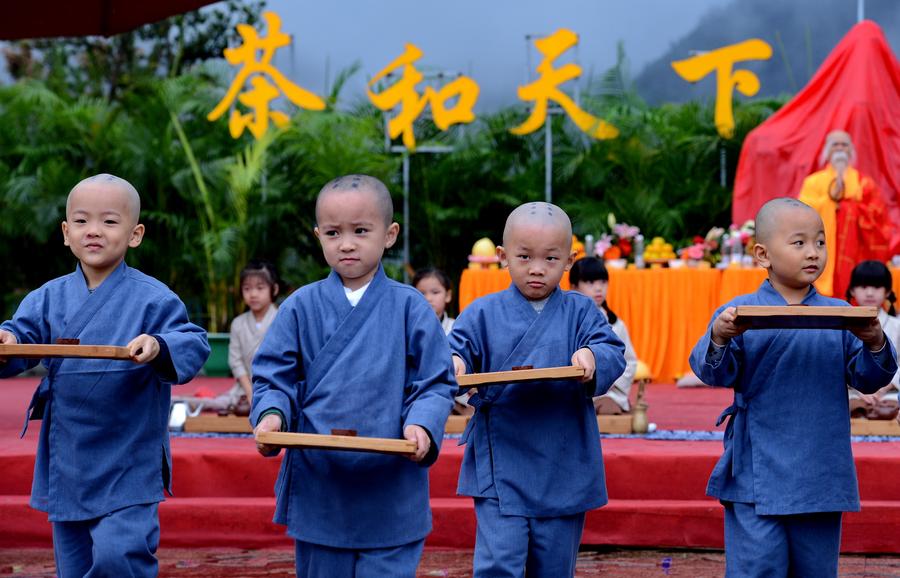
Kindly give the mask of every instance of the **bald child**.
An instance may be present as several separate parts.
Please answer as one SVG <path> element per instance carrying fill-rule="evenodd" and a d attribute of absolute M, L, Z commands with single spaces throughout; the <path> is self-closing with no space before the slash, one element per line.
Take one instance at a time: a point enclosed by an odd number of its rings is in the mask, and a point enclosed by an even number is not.
<path fill-rule="evenodd" d="M 360 437 L 404 438 L 417 444 L 412 458 L 336 451 L 288 450 L 278 479 L 275 523 L 286 525 L 288 534 L 295 539 L 297 576 L 330 578 L 380 576 L 413 578 L 431 525 L 427 467 L 436 461 L 456 388 L 448 345 L 439 321 L 420 291 L 387 278 L 381 265 L 382 254 L 396 242 L 400 226 L 393 221 L 393 207 L 387 187 L 375 177 L 351 174 L 326 183 L 317 197 L 315 231 L 332 273 L 325 279 L 300 288 L 283 302 L 253 361 L 253 404 L 250 418 L 255 430 L 331 434 L 333 429 L 355 429 Z M 259 451 L 266 456 L 278 454 L 278 448 L 260 444 Z"/>
<path fill-rule="evenodd" d="M 29 420 L 42 420 L 30 506 L 45 512 L 53 526 L 54 552 L 58 576 L 157 576 L 156 553 L 159 538 L 158 503 L 170 486 L 171 461 L 167 428 L 171 385 L 192 380 L 210 354 L 205 331 L 189 321 L 186 308 L 177 296 L 162 283 L 125 265 L 127 249 L 139 247 L 146 229 L 139 223 L 140 199 L 134 187 L 122 178 L 103 173 L 81 181 L 69 192 L 62 229 L 63 239 L 78 260 L 74 273 L 50 281 L 24 298 L 12 319 L 0 324 L 0 343 L 51 344 L 60 339 L 76 339 L 82 344 L 126 346 L 132 357 L 131 361 L 56 358 L 39 360 L 48 369 L 28 408 Z M 12 358 L 0 361 L 0 377 L 12 377 L 37 364 L 38 360 Z"/>
<path fill-rule="evenodd" d="M 477 409 L 459 443 L 466 445 L 457 493 L 473 497 L 478 524 L 474 562 L 474 577 L 536 576 L 541 577 L 573 576 L 586 511 L 604 505 L 607 501 L 599 433 L 591 397 L 604 394 L 625 369 L 624 348 L 590 298 L 576 292 L 561 291 L 559 281 L 573 263 L 571 222 L 565 212 L 550 203 L 535 202 L 522 205 L 509 214 L 498 253 L 513 281 L 507 290 L 477 299 L 460 314 L 449 337 L 457 374 L 507 371 L 523 365 L 538 368 L 575 365 L 585 368 L 584 380 L 556 380 L 483 386 L 468 402 Z"/>
<path fill-rule="evenodd" d="M 716 311 L 708 329 L 693 350 L 689 363 L 702 382 L 734 389 L 734 403 L 721 414 L 718 424 L 729 418 L 724 441 L 725 450 L 708 481 L 707 494 L 720 500 L 725 510 L 726 575 L 735 577 L 780 576 L 837 577 L 842 512 L 861 509 L 851 446 L 846 384 L 869 394 L 889 383 L 897 369 L 893 345 L 886 339 L 877 318 L 867 326 L 846 330 L 775 329 L 750 331 L 735 322 L 736 305 L 782 305 L 847 306 L 845 301 L 820 295 L 813 284 L 828 264 L 823 223 L 816 210 L 793 198 L 777 198 L 763 205 L 756 217 L 757 245 L 753 248 L 756 259 L 768 272 L 768 278 L 755 293 L 738 297 Z"/>

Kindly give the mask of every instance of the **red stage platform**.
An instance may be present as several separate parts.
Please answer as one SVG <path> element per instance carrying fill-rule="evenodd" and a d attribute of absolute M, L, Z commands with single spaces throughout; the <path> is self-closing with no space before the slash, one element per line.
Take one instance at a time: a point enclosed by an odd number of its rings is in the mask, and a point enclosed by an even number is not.
<path fill-rule="evenodd" d="M 720 504 L 704 495 L 708 475 L 721 452 L 721 441 L 665 441 L 629 438 L 602 440 L 610 504 L 588 514 L 583 544 L 649 547 L 722 548 L 722 512 Z M 233 546 L 249 548 L 290 544 L 282 528 L 271 523 L 274 508 L 273 487 L 280 460 L 259 457 L 250 438 L 176 438 L 172 440 L 175 497 L 164 502 L 160 509 L 163 547 L 204 547 Z M 36 423 L 22 441 L 18 437 L 25 409 L 37 379 L 12 379 L 0 384 L 0 499 L 0 547 L 51 547 L 50 526 L 44 514 L 29 509 L 28 504 L 38 427 Z M 898 443 L 853 443 L 863 501 L 863 512 L 845 515 L 842 549 L 846 552 L 900 552 L 900 452 Z M 471 499 L 456 496 L 455 487 L 463 450 L 452 440 L 446 440 L 438 463 L 431 469 L 431 488 L 434 529 L 426 544 L 433 547 L 470 548 L 474 545 L 475 521 Z M 648 387 L 649 416 L 661 429 L 710 430 L 718 413 L 730 402 L 730 391 L 714 389 L 677 389 L 672 385 L 655 384 Z M 203 379 L 181 388 L 188 393 L 201 384 L 217 391 L 226 388 L 231 381 Z"/>

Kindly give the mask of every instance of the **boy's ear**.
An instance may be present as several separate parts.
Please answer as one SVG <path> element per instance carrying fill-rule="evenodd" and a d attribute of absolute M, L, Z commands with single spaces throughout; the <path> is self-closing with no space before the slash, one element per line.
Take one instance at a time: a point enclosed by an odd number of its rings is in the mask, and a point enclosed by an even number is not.
<path fill-rule="evenodd" d="M 314 227 L 314 234 L 317 240 L 321 243 L 320 232 L 318 226 Z"/>
<path fill-rule="evenodd" d="M 500 260 L 501 267 L 508 267 L 507 255 L 504 246 L 496 246 L 496 254 Z"/>
<path fill-rule="evenodd" d="M 395 243 L 398 237 L 400 230 L 400 225 L 396 222 L 392 222 L 388 228 L 386 236 L 385 249 L 391 248 Z"/>
<path fill-rule="evenodd" d="M 134 248 L 138 247 L 141 243 L 145 232 L 145 226 L 142 224 L 138 224 L 133 228 L 128 244 L 129 248 Z"/>
<path fill-rule="evenodd" d="M 564 271 L 569 271 L 573 265 L 575 261 L 576 251 L 572 250 L 574 251 L 570 251 L 565 267 Z"/>
<path fill-rule="evenodd" d="M 769 269 L 771 265 L 770 261 L 766 247 L 762 244 L 757 242 L 754 246 L 752 252 L 754 257 L 759 265 L 765 269 Z"/>
<path fill-rule="evenodd" d="M 68 239 L 67 232 L 68 227 L 67 220 L 66 222 L 65 220 L 61 222 L 61 227 L 64 239 L 64 246 L 70 246 L 70 244 Z"/>

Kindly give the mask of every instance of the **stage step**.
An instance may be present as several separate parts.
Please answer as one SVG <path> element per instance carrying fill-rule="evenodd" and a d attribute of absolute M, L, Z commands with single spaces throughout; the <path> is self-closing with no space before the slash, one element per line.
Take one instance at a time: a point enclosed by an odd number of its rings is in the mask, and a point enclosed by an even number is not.
<path fill-rule="evenodd" d="M 718 442 L 653 442 L 617 439 L 603 441 L 604 461 L 608 494 L 612 499 L 633 500 L 703 500 L 709 475 L 720 455 L 722 445 Z M 222 440 L 176 439 L 173 443 L 174 492 L 178 498 L 207 497 L 239 498 L 271 497 L 281 458 L 261 458 L 247 440 L 234 440 L 233 445 L 221 445 Z M 900 447 L 886 443 L 853 444 L 861 496 L 863 500 L 900 501 Z M 35 456 L 30 452 L 16 453 L 8 452 L 0 455 L 0 495 L 30 495 Z M 444 444 L 440 458 L 430 471 L 431 497 L 436 498 L 454 498 L 464 449 L 456 444 L 456 440 L 448 440 Z"/>
<path fill-rule="evenodd" d="M 715 500 L 611 500 L 607 506 L 588 513 L 582 543 L 593 546 L 610 545 L 636 547 L 722 548 L 722 508 Z M 284 533 L 284 528 L 271 523 L 274 507 L 274 498 L 172 498 L 160 505 L 162 547 L 238 547 L 253 548 L 290 545 L 291 541 Z M 896 552 L 900 525 L 900 501 L 868 501 L 863 503 L 863 512 L 844 515 L 842 551 L 859 553 Z M 28 496 L 0 496 L 0 548 L 51 547 L 51 529 L 45 515 L 28 508 Z M 443 548 L 473 548 L 475 536 L 475 519 L 472 500 L 468 498 L 434 498 L 431 502 L 435 527 L 427 540 L 427 546 Z"/>

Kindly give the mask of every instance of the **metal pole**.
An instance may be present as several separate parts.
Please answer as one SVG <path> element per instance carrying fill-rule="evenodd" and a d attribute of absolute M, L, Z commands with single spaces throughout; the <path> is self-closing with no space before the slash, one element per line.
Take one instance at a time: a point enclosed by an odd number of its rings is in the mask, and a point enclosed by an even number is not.
<path fill-rule="evenodd" d="M 552 122 L 552 117 L 548 112 L 545 122 L 545 199 L 547 203 L 552 203 L 552 180 L 553 158 Z"/>
<path fill-rule="evenodd" d="M 409 199 L 409 188 L 410 184 L 409 167 L 410 163 L 408 150 L 402 155 L 403 203 L 403 275 L 404 283 L 408 284 L 410 280 L 408 270 L 410 262 L 410 232 Z"/>
<path fill-rule="evenodd" d="M 857 0 L 857 22 L 861 22 L 864 18 L 865 6 L 865 0 Z"/>
<path fill-rule="evenodd" d="M 727 188 L 727 174 L 726 151 L 724 143 L 720 147 L 720 183 L 723 188 Z"/>

